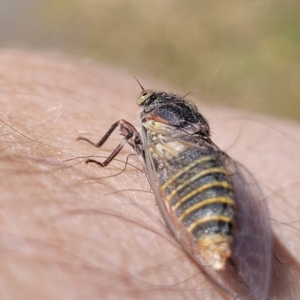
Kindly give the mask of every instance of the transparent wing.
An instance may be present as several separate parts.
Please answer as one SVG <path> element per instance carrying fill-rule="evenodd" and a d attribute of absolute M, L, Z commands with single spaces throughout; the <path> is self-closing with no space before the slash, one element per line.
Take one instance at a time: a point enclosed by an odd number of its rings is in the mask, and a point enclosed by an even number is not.
<path fill-rule="evenodd" d="M 205 142 L 198 139 L 196 140 L 191 136 L 182 140 L 175 135 L 164 136 L 162 140 L 157 139 L 155 143 L 160 143 L 161 147 L 165 147 L 165 142 L 169 145 L 176 144 L 177 148 L 191 147 L 205 149 L 217 153 L 223 161 L 233 185 L 236 199 L 236 213 L 237 229 L 234 234 L 234 241 L 232 250 L 233 254 L 228 263 L 224 271 L 216 271 L 207 266 L 202 258 L 197 245 L 191 238 L 183 225 L 172 212 L 165 200 L 165 195 L 161 187 L 157 172 L 157 161 L 159 154 L 155 154 L 155 158 L 149 150 L 152 145 L 149 131 L 144 129 L 142 134 L 144 146 L 144 166 L 158 205 L 167 226 L 186 251 L 198 264 L 209 277 L 213 281 L 220 287 L 231 295 L 235 299 L 245 299 L 266 300 L 268 296 L 271 268 L 271 246 L 272 246 L 270 226 L 268 222 L 268 211 L 259 188 L 253 176 L 241 165 L 234 161 L 213 144 L 209 145 Z M 174 172 L 168 163 L 164 163 L 164 168 L 167 175 L 172 176 Z M 159 158 L 164 162 L 164 155 Z M 178 146 L 182 142 L 182 147 Z M 240 298 L 241 294 L 244 298 Z"/>
<path fill-rule="evenodd" d="M 226 156 L 225 159 L 225 164 L 233 184 L 236 197 L 236 204 L 237 208 L 236 213 L 237 224 L 238 230 L 235 235 L 235 241 L 233 249 L 233 260 L 237 267 L 239 273 L 243 280 L 249 288 L 249 290 L 255 299 L 268 299 L 268 295 L 270 283 L 271 267 L 272 239 L 272 234 L 269 219 L 269 215 L 267 205 L 257 182 L 250 172 L 246 170 L 243 166 Z"/>

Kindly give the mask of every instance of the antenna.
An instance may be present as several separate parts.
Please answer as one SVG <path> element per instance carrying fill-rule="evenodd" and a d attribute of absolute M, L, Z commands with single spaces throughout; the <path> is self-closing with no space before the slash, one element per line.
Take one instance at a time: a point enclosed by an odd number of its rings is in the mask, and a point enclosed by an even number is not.
<path fill-rule="evenodd" d="M 134 76 L 133 76 L 143 91 L 145 90 L 138 79 Z"/>

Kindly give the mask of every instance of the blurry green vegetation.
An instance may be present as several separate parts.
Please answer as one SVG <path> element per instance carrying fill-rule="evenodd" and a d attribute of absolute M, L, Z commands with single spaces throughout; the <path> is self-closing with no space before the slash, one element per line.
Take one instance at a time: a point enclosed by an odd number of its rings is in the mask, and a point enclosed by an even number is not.
<path fill-rule="evenodd" d="M 146 74 L 169 82 L 180 90 L 199 90 L 201 98 L 211 102 L 246 108 L 275 115 L 282 115 L 300 120 L 300 0 L 243 0 L 239 1 L 195 0 L 179 1 L 173 0 L 155 1 L 117 0 L 53 0 L 51 1 L 40 1 L 34 13 L 35 26 L 31 26 L 32 40 L 27 45 L 36 47 L 53 48 L 90 57 L 102 61 L 122 65 L 135 75 Z"/>

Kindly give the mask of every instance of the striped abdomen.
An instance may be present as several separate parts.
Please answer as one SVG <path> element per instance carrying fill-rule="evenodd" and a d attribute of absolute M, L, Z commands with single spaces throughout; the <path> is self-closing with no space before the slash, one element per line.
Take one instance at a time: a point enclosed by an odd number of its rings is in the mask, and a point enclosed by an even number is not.
<path fill-rule="evenodd" d="M 202 151 L 198 149 L 191 149 L 183 152 L 179 156 L 168 161 L 168 171 L 161 170 L 160 175 L 162 189 L 165 195 L 165 200 L 169 205 L 178 219 L 183 224 L 187 231 L 198 243 L 202 254 L 207 263 L 216 269 L 220 269 L 224 268 L 227 258 L 231 255 L 230 246 L 232 239 L 232 231 L 234 224 L 234 208 L 235 204 L 234 199 L 233 188 L 227 173 L 222 159 L 219 152 L 212 152 Z"/>

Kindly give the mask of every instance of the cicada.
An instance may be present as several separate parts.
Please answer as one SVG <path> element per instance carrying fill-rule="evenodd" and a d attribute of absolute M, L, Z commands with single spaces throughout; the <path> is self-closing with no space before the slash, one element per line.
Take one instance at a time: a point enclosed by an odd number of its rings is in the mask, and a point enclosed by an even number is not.
<path fill-rule="evenodd" d="M 86 141 L 97 147 L 101 147 L 117 127 L 121 131 L 122 141 L 105 161 L 101 162 L 91 159 L 85 161 L 95 163 L 103 167 L 107 166 L 117 155 L 125 144 L 129 144 L 141 158 L 145 172 L 151 185 L 156 201 L 167 226 L 185 250 L 209 277 L 213 281 L 235 299 L 250 298 L 257 300 L 267 300 L 270 284 L 272 239 L 271 230 L 268 220 L 268 211 L 259 188 L 255 179 L 243 166 L 232 159 L 211 141 L 209 124 L 193 103 L 175 94 L 143 89 L 137 98 L 136 102 L 140 109 L 141 130 L 139 131 L 131 124 L 123 119 L 115 122 L 99 142 L 95 143 L 82 136 L 77 139 Z"/>

